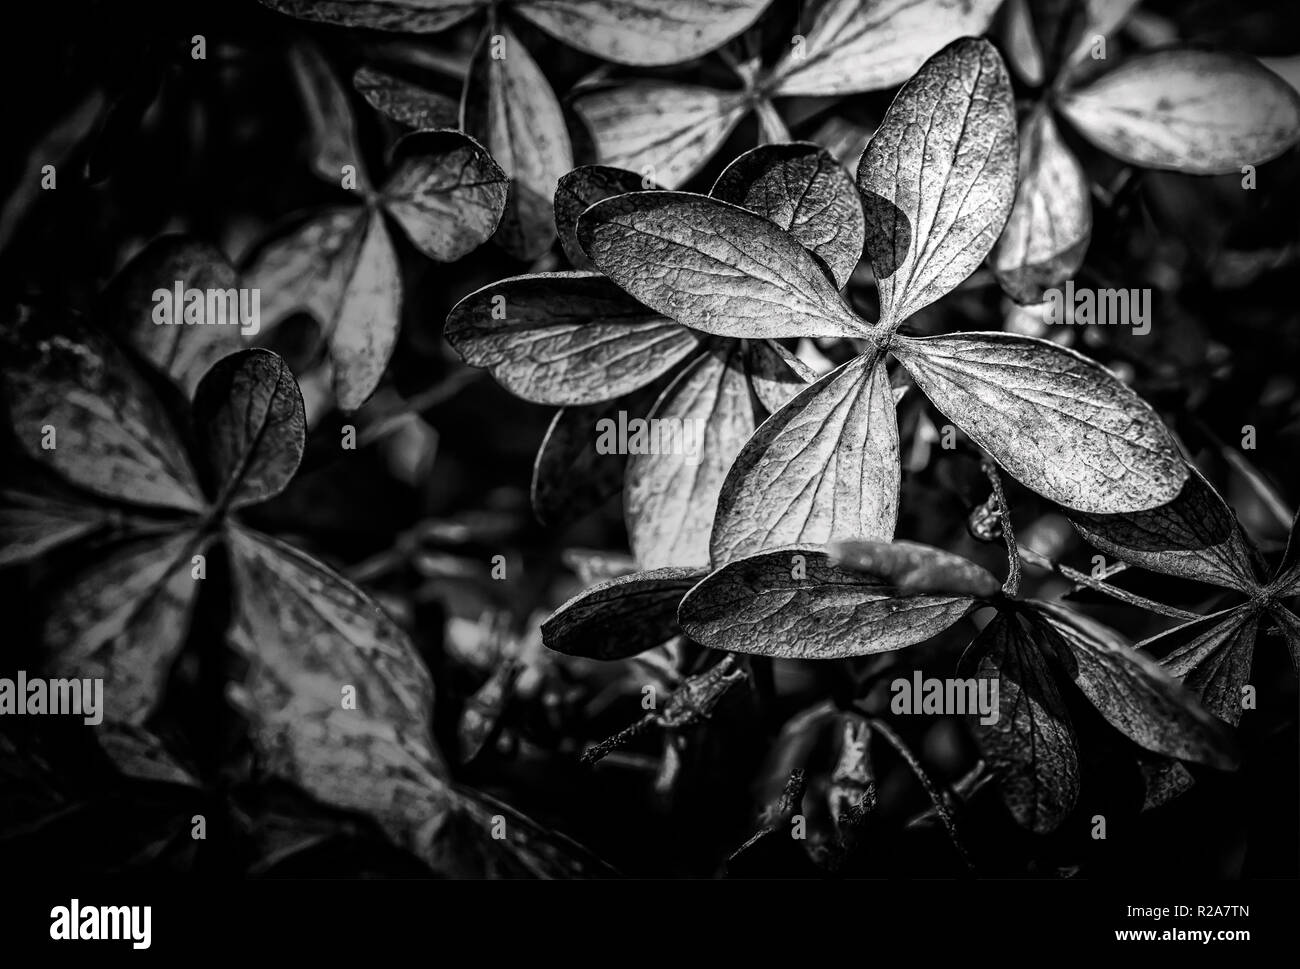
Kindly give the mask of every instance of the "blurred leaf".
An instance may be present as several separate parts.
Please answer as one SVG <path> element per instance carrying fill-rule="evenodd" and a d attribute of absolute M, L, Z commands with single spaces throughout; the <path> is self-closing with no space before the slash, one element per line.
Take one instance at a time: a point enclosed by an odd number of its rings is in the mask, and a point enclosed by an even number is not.
<path fill-rule="evenodd" d="M 899 92 L 859 163 L 858 180 L 866 216 L 866 241 L 880 294 L 881 327 L 893 328 L 958 285 L 976 269 L 994 245 L 1011 210 L 1015 195 L 1017 166 L 1015 112 L 1009 78 L 998 52 L 986 41 L 967 38 L 954 42 L 929 59 Z"/>
<path fill-rule="evenodd" d="M 361 67 L 353 75 L 353 86 L 373 108 L 397 123 L 419 130 L 438 129 L 456 129 L 459 125 L 459 105 L 455 99 L 429 90 L 373 68 Z"/>
<path fill-rule="evenodd" d="M 0 566 L 30 561 L 54 549 L 94 533 L 107 525 L 110 517 L 107 509 L 83 500 L 77 500 L 78 496 L 20 487 L 0 489 Z"/>
<path fill-rule="evenodd" d="M 615 660 L 633 656 L 659 645 L 678 633 L 677 610 L 682 597 L 705 573 L 703 569 L 666 567 L 629 574 L 602 582 L 578 594 L 559 607 L 542 625 L 543 644 L 549 648 L 570 655 L 602 660 Z"/>
<path fill-rule="evenodd" d="M 871 330 L 849 310 L 814 258 L 797 242 L 762 216 L 705 196 L 676 192 L 639 192 L 604 200 L 585 210 L 579 221 L 579 238 L 585 252 L 603 272 L 636 298 L 685 325 L 718 335 L 750 338 L 800 336 L 864 336 Z"/>
<path fill-rule="evenodd" d="M 357 191 L 364 193 L 369 189 L 369 180 L 358 145 L 355 121 L 346 93 L 329 64 L 315 46 L 299 43 L 290 49 L 289 60 L 307 112 L 311 141 L 309 148 L 311 165 L 318 176 L 332 185 L 342 185 L 345 165 L 355 167 Z"/>

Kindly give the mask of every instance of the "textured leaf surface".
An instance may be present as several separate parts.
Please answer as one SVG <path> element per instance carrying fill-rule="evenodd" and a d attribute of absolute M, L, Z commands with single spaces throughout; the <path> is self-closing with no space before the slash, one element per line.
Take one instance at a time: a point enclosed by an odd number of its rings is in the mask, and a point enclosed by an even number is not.
<path fill-rule="evenodd" d="M 193 413 L 196 432 L 212 472 L 217 505 L 233 509 L 268 499 L 285 489 L 298 467 L 305 447 L 306 421 L 301 393 L 291 372 L 279 356 L 267 350 L 252 349 L 224 358 L 205 376 L 196 393 Z"/>
<path fill-rule="evenodd" d="M 705 196 L 675 192 L 641 192 L 607 199 L 589 208 L 579 219 L 579 238 L 585 252 L 602 271 L 638 300 L 689 327 L 720 335 L 751 338 L 828 335 L 865 335 L 871 329 L 851 312 L 814 258 L 796 240 L 753 212 Z"/>
<path fill-rule="evenodd" d="M 958 38 L 981 34 L 987 27 L 1002 0 L 830 0 L 821 6 L 801 51 L 790 50 L 775 70 L 777 95 L 835 95 L 877 90 L 897 85 L 911 77 L 932 54 Z"/>
<path fill-rule="evenodd" d="M 870 541 L 853 540 L 836 543 L 830 550 L 830 559 L 833 565 L 883 580 L 896 589 L 899 595 L 914 595 L 934 593 L 982 598 L 992 596 L 1000 591 L 1001 583 L 984 568 L 960 556 L 926 545 L 904 541 Z"/>
<path fill-rule="evenodd" d="M 428 257 L 443 262 L 453 262 L 484 243 L 497 229 L 506 203 L 508 181 L 504 172 L 483 147 L 465 134 L 452 131 L 415 132 L 402 138 L 393 149 L 393 171 L 383 190 L 385 205 L 419 250 Z"/>
<path fill-rule="evenodd" d="M 923 641 L 958 622 L 975 603 L 970 597 L 923 595 L 902 597 L 886 582 L 831 565 L 824 550 L 810 546 L 793 546 L 736 560 L 718 569 L 686 595 L 678 615 L 682 630 L 695 641 L 713 648 L 774 657 L 800 659 L 837 659 L 889 651 Z"/>
<path fill-rule="evenodd" d="M 161 700 L 169 672 L 188 635 L 190 619 L 201 582 L 193 579 L 191 557 L 204 551 L 205 543 L 190 531 L 172 535 L 142 539 L 116 547 L 108 557 L 74 577 L 49 603 L 43 630 L 49 670 L 56 677 L 103 678 L 104 721 L 141 724 Z"/>
<path fill-rule="evenodd" d="M 756 20 L 771 0 L 521 0 L 516 7 L 518 13 L 564 42 L 603 59 L 631 65 L 663 65 L 692 60 L 716 48 L 745 29 Z"/>
<path fill-rule="evenodd" d="M 681 566 L 707 566 L 710 561 L 709 537 L 718 497 L 730 465 L 757 425 L 743 363 L 743 348 L 711 349 L 690 364 L 664 392 L 649 416 L 661 426 L 680 427 L 682 446 L 668 448 L 666 453 L 635 453 L 629 457 L 626 476 L 625 511 L 632 551 L 642 567 Z"/>
<path fill-rule="evenodd" d="M 1256 586 L 1248 541 L 1234 515 L 1219 495 L 1195 468 L 1189 466 L 1189 474 L 1179 494 L 1167 504 L 1145 511 L 1113 515 L 1072 514 L 1071 521 L 1088 542 L 1109 555 L 1145 569 L 1248 592 Z"/>
<path fill-rule="evenodd" d="M 968 38 L 954 42 L 932 57 L 898 93 L 859 163 L 858 180 L 866 216 L 866 243 L 880 292 L 882 325 L 895 326 L 950 291 L 978 267 L 1000 235 L 1015 198 L 1017 166 L 1016 121 L 1009 78 L 999 55 L 988 42 Z"/>
<path fill-rule="evenodd" d="M 579 167 L 562 176 L 558 182 L 554 202 L 556 228 L 566 256 L 576 269 L 595 268 L 581 248 L 577 238 L 577 221 L 582 212 L 594 203 L 613 196 L 658 187 L 652 183 L 647 185 L 642 175 L 627 170 L 603 165 L 588 165 Z"/>
<path fill-rule="evenodd" d="M 590 130 L 601 164 L 632 170 L 667 188 L 677 188 L 690 179 L 716 152 L 749 109 L 741 93 L 659 81 L 639 81 L 582 95 L 574 100 L 574 109 Z"/>
<path fill-rule="evenodd" d="M 1069 92 L 1060 101 L 1061 112 L 1094 144 L 1122 160 L 1147 167 L 1203 174 L 1239 172 L 1242 165 L 1263 163 L 1277 156 L 1300 140 L 1300 95 L 1252 57 L 1233 53 L 1177 49 L 1141 53 L 1082 89 Z"/>
<path fill-rule="evenodd" d="M 1 386 L 18 444 L 34 459 L 72 483 L 107 498 L 142 505 L 197 511 L 204 506 L 202 492 L 179 437 L 152 389 L 112 343 L 99 332 L 65 326 L 42 330 L 39 316 L 10 330 L 0 362 Z M 42 447 L 47 427 L 54 429 L 53 448 Z"/>
<path fill-rule="evenodd" d="M 1192 694 L 1146 655 L 1136 650 L 1115 631 L 1053 603 L 1035 602 L 1039 626 L 1059 644 L 1058 657 L 1086 697 L 1117 730 L 1145 749 L 1182 760 L 1202 763 L 1224 770 L 1236 769 L 1238 761 L 1236 746 L 1225 725 L 1205 711 Z"/>
<path fill-rule="evenodd" d="M 897 421 L 885 371 L 878 359 L 862 355 L 819 379 L 766 420 L 742 450 L 723 483 L 710 545 L 715 566 L 769 548 L 795 544 L 818 544 L 849 538 L 891 539 L 897 516 L 899 480 L 899 453 Z"/>
<path fill-rule="evenodd" d="M 1021 129 L 1019 181 L 1014 206 L 993 255 L 992 265 L 1004 290 L 1020 303 L 1040 303 L 1046 288 L 1056 287 L 1075 274 L 1083 262 L 1092 227 L 1091 199 L 1087 178 L 1078 160 L 1061 139 L 1049 110 L 1036 111 Z"/>
<path fill-rule="evenodd" d="M 1080 782 L 1076 739 L 1064 701 L 1040 649 L 1013 614 L 999 613 L 970 647 L 979 654 L 974 676 L 998 679 L 998 717 L 992 724 L 983 723 L 977 714 L 966 719 L 989 766 L 1000 782 L 1000 793 L 1017 823 L 1040 835 L 1055 830 L 1072 809 L 1078 797 Z"/>
<path fill-rule="evenodd" d="M 487 7 L 490 0 L 260 0 L 267 6 L 280 12 L 305 19 L 343 26 L 395 31 L 432 33 L 443 30 Z"/>
<path fill-rule="evenodd" d="M 441 780 L 442 765 L 430 735 L 434 685 L 403 631 L 362 591 L 307 555 L 273 539 L 237 527 L 228 533 L 235 593 L 233 622 L 228 634 L 231 647 L 250 664 L 245 682 L 229 687 L 231 700 L 248 720 L 263 771 L 294 783 L 320 801 L 374 818 L 395 842 L 418 852 L 450 802 Z M 355 690 L 355 709 L 346 709 L 343 701 L 345 686 Z"/>
<path fill-rule="evenodd" d="M 542 625 L 543 644 L 550 648 L 571 655 L 604 660 L 622 659 L 655 647 L 677 634 L 677 609 L 682 597 L 704 574 L 704 570 L 678 567 L 667 567 L 639 572 L 605 581 L 585 590 L 562 605 Z"/>
<path fill-rule="evenodd" d="M 777 342 L 768 340 L 746 341 L 746 369 L 751 385 L 760 404 L 770 413 L 778 410 L 816 378 L 816 374 L 810 368 Z"/>
<path fill-rule="evenodd" d="M 646 385 L 686 357 L 697 345 L 698 337 L 675 322 L 642 306 L 602 275 L 588 272 L 559 272 L 512 277 L 486 286 L 464 298 L 448 315 L 446 338 L 469 365 L 487 368 L 503 386 L 524 399 L 543 404 L 580 405 L 611 399 Z"/>
<path fill-rule="evenodd" d="M 494 38 L 485 33 L 472 60 L 462 102 L 463 128 L 483 143 L 511 181 L 500 237 L 501 245 L 514 256 L 533 260 L 548 248 L 554 239 L 553 199 L 559 177 L 573 168 L 573 153 L 563 111 L 548 80 L 524 46 L 507 26 L 498 23 L 495 28 L 504 45 L 504 57 L 493 57 Z"/>
<path fill-rule="evenodd" d="M 1199 634 L 1164 657 L 1160 663 L 1170 674 L 1181 679 L 1184 685 L 1199 698 L 1206 709 L 1221 719 L 1235 726 L 1239 723 L 1242 715 L 1242 689 L 1249 679 L 1258 630 L 1259 614 L 1249 608 L 1234 610 L 1228 618 L 1217 622 L 1188 624 L 1199 630 Z"/>
<path fill-rule="evenodd" d="M 936 407 L 997 460 L 1010 474 L 1045 497 L 1074 510 L 1097 513 L 1121 513 L 1151 508 L 1175 499 L 1189 473 L 1164 424 L 1148 405 L 1103 367 L 1074 352 L 1046 341 L 1011 334 L 987 333 L 896 340 L 892 349 Z"/>
<path fill-rule="evenodd" d="M 398 123 L 414 129 L 453 129 L 459 126 L 459 105 L 455 99 L 424 88 L 382 71 L 363 66 L 353 74 L 353 85 L 373 108 Z"/>
<path fill-rule="evenodd" d="M 761 214 L 795 237 L 803 246 L 822 258 L 842 288 L 862 257 L 865 228 L 862 205 L 851 177 L 824 148 L 806 143 L 762 145 L 738 157 L 720 174 L 711 191 L 712 196 Z"/>

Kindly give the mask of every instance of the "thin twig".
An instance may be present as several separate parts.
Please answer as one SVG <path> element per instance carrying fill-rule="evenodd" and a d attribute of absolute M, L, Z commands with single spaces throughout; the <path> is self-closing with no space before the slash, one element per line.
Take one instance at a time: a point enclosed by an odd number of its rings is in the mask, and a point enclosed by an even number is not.
<path fill-rule="evenodd" d="M 580 760 L 583 765 L 591 766 L 597 763 L 607 755 L 629 743 L 655 723 L 657 718 L 652 712 L 615 734 L 595 744 L 582 753 Z"/>
<path fill-rule="evenodd" d="M 1076 583 L 1076 585 L 1089 588 L 1128 604 L 1172 618 L 1188 620 L 1201 618 L 1200 614 L 1170 606 L 1124 590 L 1092 577 L 1068 566 L 1057 563 L 1037 552 L 1024 546 L 1018 546 L 1020 557 L 1029 563 L 1058 573 Z"/>
<path fill-rule="evenodd" d="M 1002 588 L 1005 595 L 1015 597 L 1018 593 L 1021 580 L 1021 562 L 1008 504 L 996 464 L 988 457 L 981 461 L 981 466 L 991 485 L 998 508 L 1000 527 L 1008 553 L 1008 574 Z"/>

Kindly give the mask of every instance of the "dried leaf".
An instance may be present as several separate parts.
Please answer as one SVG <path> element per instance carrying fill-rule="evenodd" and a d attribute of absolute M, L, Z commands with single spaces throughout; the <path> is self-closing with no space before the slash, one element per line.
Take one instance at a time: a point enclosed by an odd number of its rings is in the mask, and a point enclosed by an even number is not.
<path fill-rule="evenodd" d="M 866 215 L 866 249 L 870 255 L 880 295 L 882 326 L 893 328 L 925 306 L 942 297 L 973 272 L 991 250 L 1005 224 L 1015 196 L 1017 161 L 1015 112 L 1009 78 L 998 52 L 986 41 L 968 38 L 956 41 L 932 57 L 899 92 L 859 163 L 858 180 Z"/>
<path fill-rule="evenodd" d="M 32 458 L 70 482 L 106 498 L 144 506 L 156 506 L 198 512 L 205 504 L 199 484 L 178 436 L 158 398 L 120 351 L 100 332 L 63 325 L 43 329 L 41 317 L 33 317 L 9 328 L 3 339 L 3 392 L 17 442 Z"/>
<path fill-rule="evenodd" d="M 766 420 L 740 452 L 722 487 L 711 539 L 712 560 L 717 566 L 768 548 L 794 544 L 820 544 L 845 538 L 891 538 L 897 516 L 900 466 L 897 421 L 885 371 L 878 357 L 860 356 L 819 379 Z"/>
<path fill-rule="evenodd" d="M 750 338 L 808 336 L 864 336 L 871 328 L 852 313 L 813 256 L 788 234 L 757 214 L 705 196 L 675 192 L 639 192 L 600 201 L 581 215 L 577 234 L 585 252 L 602 271 L 638 300 L 685 325 L 718 335 Z"/>
<path fill-rule="evenodd" d="M 742 347 L 707 351 L 690 363 L 664 392 L 650 413 L 651 447 L 658 442 L 660 453 L 632 453 L 627 465 L 625 503 L 629 539 L 634 556 L 644 569 L 671 566 L 707 566 L 710 561 L 709 537 L 719 493 L 733 460 L 757 424 L 743 365 Z"/>
<path fill-rule="evenodd" d="M 704 570 L 678 567 L 668 567 L 639 572 L 602 582 L 580 593 L 559 607 L 542 625 L 543 644 L 552 649 L 570 655 L 602 660 L 616 660 L 632 656 L 657 646 L 677 634 L 677 608 L 683 594 L 705 574 Z"/>
<path fill-rule="evenodd" d="M 693 59 L 719 47 L 751 25 L 771 0 L 657 0 L 653 4 L 638 0 L 522 0 L 512 9 L 561 41 L 593 55 L 619 63 L 644 66 L 674 64 Z"/>
<path fill-rule="evenodd" d="M 290 63 L 306 109 L 311 139 L 310 160 L 316 174 L 330 184 L 341 185 L 345 165 L 355 168 L 357 190 L 364 193 L 370 185 L 358 144 L 355 121 L 346 93 L 329 64 L 317 48 L 309 44 L 297 44 L 289 52 Z"/>
<path fill-rule="evenodd" d="M 559 177 L 574 167 L 572 149 L 563 111 L 544 73 L 507 25 L 495 25 L 502 48 L 495 37 L 485 32 L 473 57 L 463 93 L 462 114 L 464 129 L 481 140 L 511 179 L 500 238 L 501 246 L 518 258 L 532 260 L 547 250 L 554 239 L 553 199 Z"/>
<path fill-rule="evenodd" d="M 197 436 L 213 477 L 217 507 L 235 509 L 259 502 L 282 492 L 296 472 L 305 447 L 306 421 L 301 392 L 291 372 L 280 356 L 263 349 L 250 349 L 222 359 L 204 377 L 195 395 L 193 414 Z"/>
<path fill-rule="evenodd" d="M 1066 671 L 1106 720 L 1138 745 L 1153 752 L 1230 771 L 1238 766 L 1238 756 L 1234 740 L 1225 725 L 1205 711 L 1186 689 L 1146 655 L 1137 650 L 1113 630 L 1052 602 L 1033 601 L 1036 624 L 1049 636 Z"/>
<path fill-rule="evenodd" d="M 384 72 L 368 67 L 361 67 L 353 74 L 353 84 L 356 89 L 374 109 L 397 123 L 419 130 L 436 129 L 456 129 L 459 125 L 459 105 L 455 99 L 426 89 Z"/>
<path fill-rule="evenodd" d="M 506 202 L 508 178 L 484 148 L 466 134 L 453 131 L 423 131 L 410 134 L 399 140 L 393 150 L 393 171 L 383 189 L 383 204 L 405 231 L 415 246 L 428 257 L 445 263 L 455 261 L 487 241 L 500 223 Z"/>
<path fill-rule="evenodd" d="M 204 373 L 220 358 L 242 348 L 238 309 L 239 276 L 223 255 L 213 247 L 187 236 L 169 233 L 156 238 L 128 262 L 111 283 L 100 302 L 100 315 L 127 343 L 162 372 L 171 376 L 190 397 Z M 220 291 L 224 300 L 218 305 L 224 309 L 228 323 L 212 325 L 161 325 L 155 322 L 156 292 L 165 290 L 170 300 L 178 282 L 183 290 Z M 206 313 L 209 297 L 205 298 L 205 318 L 223 318 Z"/>
<path fill-rule="evenodd" d="M 777 411 L 809 384 L 817 379 L 815 372 L 777 342 L 769 340 L 746 341 L 745 366 L 751 385 L 760 404 L 770 413 Z"/>
<path fill-rule="evenodd" d="M 739 156 L 719 176 L 710 193 L 714 197 L 760 214 L 784 229 L 826 263 L 839 286 L 845 286 L 863 253 L 865 227 L 861 202 L 851 177 L 824 148 L 808 143 L 763 145 Z"/>
<path fill-rule="evenodd" d="M 470 366 L 486 367 L 499 382 L 517 396 L 541 404 L 582 405 L 613 399 L 643 386 L 675 366 L 695 349 L 699 339 L 688 330 L 639 304 L 601 274 L 586 272 L 555 272 L 512 277 L 484 287 L 462 299 L 447 317 L 446 339 Z"/>
<path fill-rule="evenodd" d="M 1019 303 L 1041 303 L 1046 288 L 1056 287 L 1075 274 L 1083 261 L 1091 233 L 1092 217 L 1088 180 L 1079 162 L 1060 137 L 1049 110 L 1034 111 L 1021 130 L 1019 180 L 1014 206 L 993 254 L 992 265 L 1004 290 Z"/>
<path fill-rule="evenodd" d="M 54 676 L 104 679 L 103 709 L 98 711 L 106 721 L 141 725 L 161 700 L 171 667 L 185 643 L 200 584 L 192 575 L 192 557 L 204 553 L 207 542 L 190 530 L 167 535 L 136 540 L 116 547 L 108 557 L 77 575 L 54 596 L 47 609 L 42 638 L 50 656 L 46 666 Z"/>
<path fill-rule="evenodd" d="M 1279 605 L 1274 605 L 1269 609 L 1269 614 L 1278 624 L 1281 629 L 1289 650 L 1293 667 L 1300 672 L 1300 619 L 1288 609 Z"/>
<path fill-rule="evenodd" d="M 912 76 L 932 54 L 957 39 L 985 32 L 1002 0 L 877 0 L 865 3 L 860 0 L 828 0 L 821 7 L 802 47 L 792 48 L 774 70 L 775 95 L 842 95 L 897 86 Z"/>
<path fill-rule="evenodd" d="M 260 0 L 263 4 L 277 11 L 304 19 L 343 26 L 417 33 L 432 33 L 444 30 L 489 5 L 490 0 Z"/>
<path fill-rule="evenodd" d="M 1003 333 L 967 333 L 921 339 L 896 338 L 892 349 L 936 407 L 1019 481 L 1053 501 L 1077 511 L 1111 514 L 1149 509 L 1171 501 L 1178 495 L 1189 472 L 1166 428 L 1148 404 L 1103 367 L 1077 353 L 1044 340 Z"/>
<path fill-rule="evenodd" d="M 1149 570 L 1230 588 L 1249 593 L 1260 585 L 1254 577 L 1249 542 L 1231 509 L 1194 466 L 1189 465 L 1189 474 L 1179 494 L 1168 503 L 1149 510 L 1113 515 L 1072 514 L 1070 519 L 1085 540 L 1108 555 Z"/>
<path fill-rule="evenodd" d="M 1147 167 L 1201 174 L 1238 173 L 1243 165 L 1263 163 L 1276 157 L 1300 140 L 1300 95 L 1252 57 L 1231 53 L 1173 49 L 1139 54 L 1080 90 L 1068 91 L 1059 102 L 1060 111 L 1094 144 L 1122 160 Z"/>
<path fill-rule="evenodd" d="M 364 234 L 346 283 L 328 339 L 330 356 L 333 363 L 333 390 L 339 406 L 344 411 L 355 410 L 373 393 L 386 367 L 397 339 L 401 306 L 401 281 L 396 256 L 382 218 L 375 212 L 365 220 Z"/>
<path fill-rule="evenodd" d="M 921 642 L 959 621 L 976 604 L 973 598 L 930 595 L 899 597 L 896 589 L 887 582 L 832 565 L 824 550 L 810 546 L 791 546 L 738 559 L 717 570 L 688 593 L 682 601 L 678 618 L 684 634 L 710 648 L 790 659 L 835 659 L 885 652 Z"/>
<path fill-rule="evenodd" d="M 371 816 L 397 844 L 425 856 L 428 838 L 452 803 L 441 780 L 443 768 L 431 736 L 433 684 L 406 636 L 384 612 L 358 588 L 295 548 L 236 526 L 228 530 L 235 595 L 229 645 L 250 664 L 245 682 L 229 686 L 230 699 L 248 720 L 263 771 L 294 783 L 321 802 Z"/>
<path fill-rule="evenodd" d="M 750 108 L 742 92 L 658 81 L 639 81 L 584 94 L 576 98 L 572 107 L 589 128 L 595 143 L 597 156 L 601 164 L 632 170 L 670 190 L 684 184 L 712 157 Z"/>
<path fill-rule="evenodd" d="M 1042 835 L 1056 829 L 1075 805 L 1080 785 L 1076 737 L 1064 702 L 1041 651 L 1014 614 L 999 612 L 971 645 L 978 658 L 974 676 L 999 680 L 997 719 L 985 724 L 977 713 L 966 718 L 990 769 L 998 776 L 1001 796 L 1019 825 Z"/>
<path fill-rule="evenodd" d="M 894 588 L 899 596 L 938 594 L 987 598 L 1000 592 L 1001 583 L 984 568 L 962 557 L 927 545 L 904 541 L 879 541 L 851 540 L 837 543 L 829 548 L 830 561 L 835 567 L 862 573 L 886 582 Z"/>
<path fill-rule="evenodd" d="M 577 238 L 577 221 L 582 212 L 596 202 L 614 196 L 658 187 L 634 172 L 603 165 L 587 165 L 578 167 L 562 176 L 558 183 L 554 200 L 555 220 L 557 232 L 567 258 L 576 269 L 593 269 L 594 265 L 583 252 Z"/>
<path fill-rule="evenodd" d="M 1170 674 L 1181 679 L 1184 685 L 1199 698 L 1206 709 L 1221 719 L 1235 726 L 1239 723 L 1242 713 L 1242 689 L 1249 678 L 1258 629 L 1259 615 L 1253 608 L 1235 609 L 1227 619 L 1215 623 L 1192 622 L 1185 627 L 1209 627 L 1165 656 L 1160 663 Z"/>

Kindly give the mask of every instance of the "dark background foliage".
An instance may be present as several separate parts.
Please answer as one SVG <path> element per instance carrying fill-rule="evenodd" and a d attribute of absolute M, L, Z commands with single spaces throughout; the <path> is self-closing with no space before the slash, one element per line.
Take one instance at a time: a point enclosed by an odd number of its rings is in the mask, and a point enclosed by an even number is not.
<path fill-rule="evenodd" d="M 307 169 L 306 125 L 284 53 L 292 37 L 314 36 L 342 77 L 395 42 L 390 37 L 310 25 L 273 14 L 251 0 L 115 3 L 50 0 L 25 7 L 0 44 L 6 149 L 0 163 L 0 294 L 88 313 L 112 274 L 157 233 L 182 230 L 214 244 L 238 262 L 271 227 L 297 210 L 340 200 Z M 436 732 L 444 750 L 455 752 L 464 708 L 496 669 L 502 644 L 536 641 L 535 622 L 582 586 L 563 558 L 565 548 L 626 549 L 618 503 L 560 532 L 534 523 L 527 498 L 533 458 L 551 416 L 459 363 L 440 336 L 448 309 L 473 288 L 528 268 L 489 243 L 452 266 L 432 262 L 398 239 L 405 289 L 401 337 L 381 394 L 415 403 L 419 434 L 384 430 L 380 401 L 358 423 L 374 433 L 355 453 L 338 450 L 342 414 L 329 414 L 312 429 L 301 471 L 283 495 L 250 511 L 250 524 L 293 541 L 367 586 L 411 633 L 437 682 Z M 1300 300 L 1300 153 L 1262 166 L 1257 191 L 1241 191 L 1239 175 L 1205 178 L 1127 169 L 1066 133 L 1094 180 L 1114 192 L 1094 205 L 1093 239 L 1081 278 L 1096 286 L 1153 287 L 1155 327 L 1140 341 L 1121 328 L 1096 328 L 1078 348 L 1119 371 L 1164 415 L 1273 562 L 1300 491 Z M 578 765 L 581 749 L 638 719 L 641 673 L 548 654 L 537 644 L 490 745 L 456 773 L 459 781 L 492 793 L 575 838 L 627 873 L 708 876 L 753 832 L 755 812 L 779 793 L 784 776 L 767 758 L 780 725 L 812 703 L 846 701 L 870 662 L 777 665 L 778 698 L 760 706 L 743 690 L 728 695 L 711 723 L 684 733 L 679 776 L 669 793 L 654 789 L 665 738 L 652 730 L 595 770 Z M 284 786 L 247 786 L 232 769 L 230 786 L 205 795 L 119 778 L 79 727 L 33 729 L 4 722 L 0 859 L 90 871 L 154 869 L 299 874 L 407 874 L 424 870 L 359 819 L 343 817 Z M 1243 768 L 1232 776 L 1198 772 L 1198 785 L 1168 805 L 1139 815 L 1141 780 L 1115 734 L 1084 708 L 1070 713 L 1089 735 L 1078 815 L 1048 839 L 1020 832 L 995 796 L 973 798 L 965 826 L 981 872 L 1019 874 L 1294 876 L 1297 871 L 1297 695 L 1280 638 L 1263 635 L 1255 662 L 1260 711 L 1242 720 Z M 1001 575 L 1005 549 L 972 536 L 966 519 L 989 493 L 974 452 L 936 453 L 914 470 L 905 462 L 920 418 L 943 422 L 916 393 L 899 408 L 905 463 L 898 534 L 968 556 Z M 226 577 L 215 573 L 202 599 L 188 656 L 212 668 L 193 694 L 171 695 L 159 718 L 159 734 L 182 737 L 195 762 L 226 766 L 247 755 L 220 700 Z M 955 874 L 960 868 L 940 826 L 902 827 L 928 803 L 903 762 L 884 752 L 877 757 L 880 807 L 870 873 Z M 1267 56 L 1295 55 L 1300 13 L 1288 2 L 1170 2 L 1146 6 L 1177 18 L 1186 39 Z M 37 566 L 0 571 L 6 621 L 0 673 L 36 666 L 38 604 L 72 563 L 55 556 Z M 988 271 L 912 321 L 917 332 L 1000 327 L 1008 306 Z M 1051 504 L 1008 481 L 1019 534 L 1086 573 L 1093 554 Z M 976 753 L 959 724 L 918 716 L 899 729 L 936 776 L 952 782 L 968 769 Z M 798 102 L 791 109 L 796 138 L 832 115 L 876 123 L 893 92 Z M 1142 595 L 1199 612 L 1214 608 L 1216 592 L 1134 568 L 1113 581 Z M 600 62 L 521 26 L 555 90 L 562 94 Z M 1072 600 L 1137 640 L 1171 623 L 1085 591 Z M 971 633 L 966 623 L 908 654 L 922 670 L 947 676 Z M 377 165 L 395 130 L 353 95 L 364 147 Z M 426 41 L 446 66 L 464 63 L 475 33 L 459 28 Z M 744 125 L 690 187 L 706 188 L 724 163 L 755 142 Z M 300 335 L 311 324 L 302 318 L 277 334 L 277 347 L 301 377 Z M 1088 839 L 1086 817 L 1103 811 L 1126 819 L 1100 844 Z M 1069 590 L 1062 579 L 1030 572 L 1027 591 L 1050 599 Z M 58 191 L 40 192 L 33 174 L 49 159 L 58 163 Z M 188 817 L 208 813 L 208 842 L 189 842 Z M 432 70 L 418 79 L 454 97 L 456 80 Z M 802 874 L 800 858 L 776 857 L 763 872 Z M 510 565 L 506 581 L 491 580 L 488 562 L 500 553 Z M 720 74 L 708 57 L 673 76 Z M 43 784 L 61 792 L 62 813 L 49 817 Z M 207 61 L 190 60 L 191 35 L 206 35 Z M 866 315 L 874 314 L 873 289 L 850 291 Z M 570 118 L 579 163 L 590 160 L 576 119 Z M 1257 449 L 1240 451 L 1243 425 L 1258 428 Z M 818 740 L 809 763 L 827 760 L 829 735 Z M 3 458 L 11 472 L 21 463 L 10 445 Z"/>

